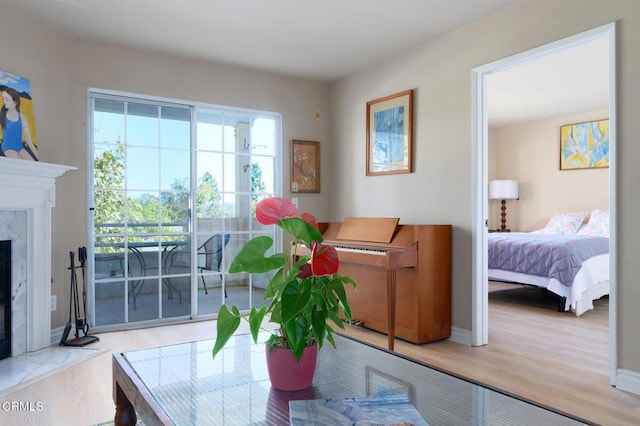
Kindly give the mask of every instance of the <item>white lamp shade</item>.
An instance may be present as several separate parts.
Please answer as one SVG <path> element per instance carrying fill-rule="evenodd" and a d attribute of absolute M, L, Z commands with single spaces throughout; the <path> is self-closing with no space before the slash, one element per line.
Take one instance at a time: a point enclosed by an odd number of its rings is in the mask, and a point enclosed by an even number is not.
<path fill-rule="evenodd" d="M 519 199 L 518 190 L 518 181 L 514 180 L 493 180 L 489 182 L 489 199 L 498 199 L 502 200 L 513 199 Z"/>

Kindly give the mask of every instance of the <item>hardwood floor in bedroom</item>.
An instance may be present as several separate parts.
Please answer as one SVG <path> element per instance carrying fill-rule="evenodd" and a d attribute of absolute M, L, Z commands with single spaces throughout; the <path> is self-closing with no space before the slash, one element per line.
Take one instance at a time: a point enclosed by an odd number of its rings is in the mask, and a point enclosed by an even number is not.
<path fill-rule="evenodd" d="M 483 347 L 470 347 L 446 341 L 419 346 L 397 340 L 396 345 L 397 352 L 453 373 L 544 405 L 605 425 L 637 425 L 640 418 L 640 396 L 619 391 L 608 384 L 608 299 L 599 300 L 595 309 L 578 318 L 569 313 L 558 313 L 555 309 L 555 300 L 534 288 L 527 288 L 492 292 L 490 296 L 490 344 Z M 214 321 L 202 322 L 101 334 L 96 347 L 108 349 L 105 353 L 51 375 L 42 380 L 3 396 L 0 400 L 42 402 L 44 409 L 38 412 L 7 412 L 0 415 L 0 425 L 13 424 L 90 425 L 111 419 L 114 413 L 111 380 L 111 351 L 121 351 L 210 338 L 216 334 Z M 347 334 L 381 347 L 386 347 L 386 336 L 360 327 L 348 327 Z"/>

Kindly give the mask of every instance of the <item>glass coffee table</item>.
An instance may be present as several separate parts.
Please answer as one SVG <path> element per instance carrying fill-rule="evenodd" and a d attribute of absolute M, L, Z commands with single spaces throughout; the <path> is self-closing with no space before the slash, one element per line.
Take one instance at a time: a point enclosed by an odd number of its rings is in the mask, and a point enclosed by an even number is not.
<path fill-rule="evenodd" d="M 568 425 L 589 424 L 588 422 L 546 409 L 456 377 L 394 354 L 346 337 L 335 336 L 337 348 L 326 345 L 319 352 L 317 368 L 312 388 L 292 393 L 271 389 L 265 361 L 264 344 L 253 344 L 250 334 L 234 336 L 214 361 L 210 356 L 214 340 L 206 340 L 113 354 L 114 400 L 116 404 L 115 425 L 135 425 L 137 417 L 149 425 L 289 425 L 289 400 L 332 398 L 371 397 L 395 395 L 407 395 L 429 425 Z M 269 336 L 264 333 L 262 342 Z"/>

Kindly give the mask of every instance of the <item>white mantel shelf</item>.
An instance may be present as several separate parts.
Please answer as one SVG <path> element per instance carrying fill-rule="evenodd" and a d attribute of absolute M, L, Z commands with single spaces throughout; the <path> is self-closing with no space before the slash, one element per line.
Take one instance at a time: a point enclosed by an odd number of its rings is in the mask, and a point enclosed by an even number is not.
<path fill-rule="evenodd" d="M 26 177 L 30 180 L 40 180 L 45 179 L 51 182 L 57 177 L 68 171 L 78 169 L 75 167 L 49 163 L 24 160 L 4 157 L 0 157 L 0 175 L 4 175 L 0 179 L 16 179 L 20 176 Z"/>
<path fill-rule="evenodd" d="M 76 170 L 76 167 L 33 161 L 0 157 L 0 210 L 19 211 L 27 211 L 26 232 L 26 306 L 21 305 L 21 311 L 26 307 L 26 312 L 16 312 L 13 308 L 12 315 L 26 315 L 26 330 L 19 328 L 27 336 L 20 336 L 20 343 L 14 339 L 15 328 L 12 323 L 12 355 L 16 356 L 25 351 L 30 352 L 49 346 L 51 338 L 51 316 L 50 311 L 51 289 L 51 210 L 55 205 L 55 179 L 68 171 Z M 15 276 L 12 280 L 12 295 L 25 291 L 15 281 Z"/>

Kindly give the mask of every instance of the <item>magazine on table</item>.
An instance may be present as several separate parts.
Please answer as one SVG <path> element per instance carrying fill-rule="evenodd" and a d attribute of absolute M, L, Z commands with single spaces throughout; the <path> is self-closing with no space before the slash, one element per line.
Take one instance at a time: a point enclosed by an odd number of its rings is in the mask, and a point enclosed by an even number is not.
<path fill-rule="evenodd" d="M 414 406 L 406 395 L 396 395 L 398 396 L 332 399 L 296 400 L 289 402 L 290 416 L 290 426 L 325 425 L 338 426 L 347 425 L 352 426 L 379 425 L 428 426 L 428 424 Z"/>

